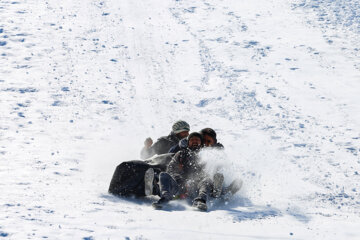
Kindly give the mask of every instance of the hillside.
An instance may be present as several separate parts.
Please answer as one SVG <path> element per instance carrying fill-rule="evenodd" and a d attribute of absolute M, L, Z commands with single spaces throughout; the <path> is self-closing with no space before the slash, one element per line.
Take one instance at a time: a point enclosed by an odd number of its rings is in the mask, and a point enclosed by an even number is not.
<path fill-rule="evenodd" d="M 9 239 L 257 239 L 359 239 L 360 194 L 360 28 L 359 1 L 270 0 L 246 1 L 217 0 L 129 1 L 28 1 L 0 1 L 0 192 L 0 238 Z M 217 131 L 219 140 L 225 147 L 226 182 L 239 175 L 245 183 L 241 191 L 226 205 L 213 202 L 207 213 L 195 212 L 183 202 L 172 202 L 173 211 L 154 211 L 150 205 L 151 200 L 122 199 L 108 194 L 107 189 L 115 167 L 124 160 L 138 159 L 145 137 L 155 138 L 169 134 L 172 123 L 179 119 L 189 122 L 193 132 L 209 126 Z"/>

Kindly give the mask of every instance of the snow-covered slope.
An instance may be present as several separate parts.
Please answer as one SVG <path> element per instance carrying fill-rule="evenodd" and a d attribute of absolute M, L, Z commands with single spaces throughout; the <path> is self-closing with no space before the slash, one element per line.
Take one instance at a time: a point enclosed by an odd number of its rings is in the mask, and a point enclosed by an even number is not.
<path fill-rule="evenodd" d="M 239 239 L 359 239 L 360 143 L 360 32 L 359 1 L 265 0 L 251 1 L 207 0 L 145 1 L 36 1 L 0 1 L 0 237 L 7 239 Z M 107 189 L 114 169 L 120 162 L 138 158 L 144 139 L 149 136 L 155 138 L 169 133 L 172 123 L 180 118 L 188 121 L 195 132 L 207 126 L 214 128 L 226 150 L 226 182 L 239 175 L 244 181 L 244 187 L 236 197 L 226 205 L 212 203 L 208 213 L 193 212 L 184 202 L 173 202 L 173 211 L 154 211 L 150 206 L 151 199 L 144 201 L 118 198 L 108 194 Z"/>

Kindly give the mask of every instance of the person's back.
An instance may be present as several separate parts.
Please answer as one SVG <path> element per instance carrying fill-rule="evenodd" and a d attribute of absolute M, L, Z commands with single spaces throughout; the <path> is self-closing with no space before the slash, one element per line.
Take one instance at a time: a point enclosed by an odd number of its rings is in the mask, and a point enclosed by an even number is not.
<path fill-rule="evenodd" d="M 190 128 L 189 124 L 184 121 L 180 120 L 173 124 L 171 133 L 167 136 L 162 137 L 157 140 L 153 145 L 151 137 L 145 140 L 143 149 L 142 149 L 140 154 L 142 159 L 146 159 L 155 155 L 156 154 L 161 154 L 168 153 L 171 148 L 179 143 L 180 140 L 187 137 L 189 133 L 190 129 Z"/>

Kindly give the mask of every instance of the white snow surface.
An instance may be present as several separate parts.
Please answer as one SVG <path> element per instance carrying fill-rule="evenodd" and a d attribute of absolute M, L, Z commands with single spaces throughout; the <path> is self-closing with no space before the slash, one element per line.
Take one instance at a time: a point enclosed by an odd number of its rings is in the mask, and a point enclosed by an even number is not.
<path fill-rule="evenodd" d="M 166 1 L 66 0 L 62 1 L 6 0 L 0 3 L 0 239 L 270 239 L 360 239 L 360 7 L 360 1 L 298 0 L 172 0 Z M 169 209 L 162 211 L 153 210 L 150 203 L 157 197 L 143 200 L 121 198 L 108 194 L 107 190 L 115 167 L 121 162 L 138 158 L 144 139 L 150 135 L 153 139 L 169 134 L 172 123 L 179 119 L 189 122 L 193 132 L 209 126 L 217 131 L 219 141 L 225 145 L 226 158 L 208 158 L 209 167 L 223 161 L 226 183 L 238 176 L 245 182 L 240 192 L 225 205 L 211 200 L 208 212 L 196 212 L 185 202 L 173 201 Z"/>

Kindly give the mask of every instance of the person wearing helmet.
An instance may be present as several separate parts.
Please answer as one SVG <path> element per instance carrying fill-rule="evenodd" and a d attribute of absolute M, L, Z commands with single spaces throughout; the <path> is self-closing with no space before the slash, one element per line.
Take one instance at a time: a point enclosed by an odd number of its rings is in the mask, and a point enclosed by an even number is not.
<path fill-rule="evenodd" d="M 156 154 L 161 154 L 168 153 L 172 146 L 178 145 L 178 144 L 180 140 L 185 138 L 189 135 L 190 127 L 188 123 L 182 120 L 179 120 L 173 124 L 171 133 L 167 136 L 160 137 L 154 144 L 151 138 L 147 138 L 144 143 L 144 146 L 140 153 L 141 159 L 146 159 L 151 157 L 155 155 Z"/>

